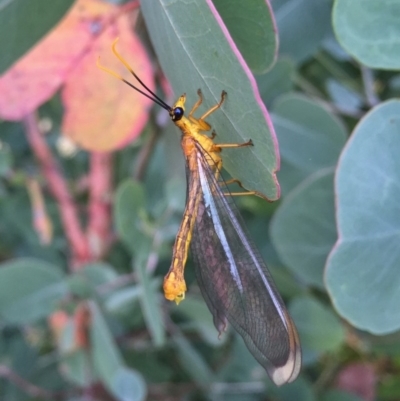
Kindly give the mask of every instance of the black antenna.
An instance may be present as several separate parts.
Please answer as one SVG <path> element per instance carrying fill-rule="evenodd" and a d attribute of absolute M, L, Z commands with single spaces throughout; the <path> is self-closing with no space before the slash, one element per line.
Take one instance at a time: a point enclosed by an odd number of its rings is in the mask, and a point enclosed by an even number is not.
<path fill-rule="evenodd" d="M 146 91 L 150 93 L 152 96 L 137 87 L 125 79 L 117 73 L 101 65 L 98 57 L 97 63 L 97 67 L 113 76 L 122 81 L 158 105 L 168 111 L 172 111 L 172 107 L 167 104 L 150 89 L 137 75 L 133 70 L 125 59 L 120 55 L 116 49 L 116 45 L 118 41 L 118 37 L 112 44 L 112 50 L 114 54 L 134 77 Z"/>

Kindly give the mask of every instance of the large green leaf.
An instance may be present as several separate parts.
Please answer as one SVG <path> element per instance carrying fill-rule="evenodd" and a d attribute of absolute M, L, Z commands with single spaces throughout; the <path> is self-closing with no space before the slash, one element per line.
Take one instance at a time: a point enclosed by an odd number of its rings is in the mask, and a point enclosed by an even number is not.
<path fill-rule="evenodd" d="M 117 399 L 121 401 L 143 401 L 146 397 L 146 385 L 139 373 L 129 369 L 125 366 L 119 351 L 99 307 L 93 301 L 90 304 L 92 323 L 90 332 L 94 366 L 97 373 L 106 386 Z"/>
<path fill-rule="evenodd" d="M 96 380 L 97 376 L 93 373 L 90 378 L 87 373 L 89 368 L 91 370 L 90 362 L 88 359 L 87 352 L 84 350 L 73 350 L 75 351 L 63 355 L 60 367 L 62 369 L 63 375 L 71 382 L 78 386 L 83 387 L 90 385 L 91 380 Z"/>
<path fill-rule="evenodd" d="M 140 226 L 143 219 L 142 218 L 145 212 L 145 196 L 143 186 L 137 182 L 131 180 L 127 180 L 120 184 L 115 195 L 114 210 L 114 218 L 118 234 L 127 246 L 131 252 L 138 251 L 144 234 Z"/>
<path fill-rule="evenodd" d="M 334 79 L 329 78 L 326 83 L 326 89 L 328 92 L 330 97 L 335 105 L 336 109 L 350 114 L 351 113 L 356 114 L 362 112 L 362 108 L 364 105 L 364 100 L 362 95 L 355 90 L 344 85 L 338 81 Z"/>
<path fill-rule="evenodd" d="M 399 273 L 400 257 L 399 243 L 400 239 L 400 205 L 398 201 L 400 196 L 400 159 L 398 149 L 400 149 L 400 100 L 391 100 L 375 108 L 362 119 L 355 129 L 350 140 L 343 152 L 337 170 L 335 186 L 339 239 L 328 260 L 326 275 L 326 281 L 331 298 L 339 313 L 357 327 L 378 334 L 388 333 L 400 329 L 400 311 L 399 307 L 400 291 L 400 277 Z"/>
<path fill-rule="evenodd" d="M 328 37 L 332 30 L 331 25 L 331 12 L 332 4 L 331 0 L 274 0 L 272 3 L 278 28 L 280 47 L 279 54 L 289 56 L 298 63 L 303 62 L 315 53 L 322 44 L 323 40 Z"/>
<path fill-rule="evenodd" d="M 278 388 L 273 388 L 271 392 L 281 401 L 294 401 L 292 400 L 301 401 L 315 401 L 316 398 L 311 384 L 309 381 L 301 377 L 300 377 L 294 382 Z"/>
<path fill-rule="evenodd" d="M 110 264 L 103 262 L 98 262 L 94 263 L 91 263 L 84 266 L 79 273 L 85 280 L 87 280 L 88 284 L 94 289 L 99 286 L 104 285 L 113 281 L 117 279 L 118 276 L 114 268 Z"/>
<path fill-rule="evenodd" d="M 295 67 L 292 61 L 286 58 L 280 58 L 271 70 L 264 74 L 257 77 L 257 82 L 261 96 L 265 104 L 269 107 L 275 99 L 279 96 L 292 90 L 293 88 L 293 78 L 295 71 Z"/>
<path fill-rule="evenodd" d="M 101 310 L 95 302 L 91 301 L 90 304 L 91 319 L 90 334 L 91 341 L 90 342 L 92 348 L 94 367 L 100 378 L 108 384 L 110 384 L 115 373 L 123 364 L 122 358 L 106 322 Z"/>
<path fill-rule="evenodd" d="M 328 392 L 323 395 L 322 401 L 338 401 L 336 400 L 345 401 L 363 401 L 364 398 L 361 397 L 341 390 L 329 390 Z"/>
<path fill-rule="evenodd" d="M 199 333 L 203 338 L 206 341 L 211 345 L 216 346 L 222 345 L 226 336 L 219 338 L 218 332 L 215 327 L 212 316 L 204 301 L 190 296 L 189 296 L 184 299 L 186 300 L 175 307 L 176 311 L 185 315 L 191 322 L 188 327 L 194 327 Z"/>
<path fill-rule="evenodd" d="M 197 91 L 200 87 L 204 96 L 204 105 L 200 109 L 205 110 L 219 101 L 222 90 L 226 90 L 228 94 L 222 108 L 211 115 L 209 120 L 217 132 L 219 143 L 240 143 L 252 139 L 255 146 L 250 148 L 232 149 L 224 151 L 224 160 L 227 170 L 235 177 L 240 179 L 246 188 L 258 190 L 271 199 L 276 199 L 279 195 L 279 188 L 276 181 L 275 172 L 278 167 L 277 154 L 277 144 L 271 121 L 259 95 L 255 80 L 226 30 L 221 26 L 216 18 L 217 12 L 210 1 L 198 0 L 187 2 L 170 2 L 166 0 L 147 0 L 141 4 L 142 9 L 151 38 L 161 64 L 174 89 L 176 95 L 187 93 L 187 106 L 189 110 L 197 99 Z"/>
<path fill-rule="evenodd" d="M 249 66 L 254 73 L 261 74 L 267 71 L 272 65 L 276 57 L 278 42 L 277 34 L 269 2 L 264 0 L 254 0 L 246 2 L 239 0 L 214 0 L 213 2 L 228 29 L 231 36 Z"/>
<path fill-rule="evenodd" d="M 144 233 L 140 226 L 142 220 L 141 217 L 145 211 L 145 196 L 143 186 L 131 180 L 127 180 L 119 187 L 117 192 L 114 213 L 118 232 L 124 241 L 135 254 L 134 266 L 138 276 L 138 280 L 141 286 L 140 299 L 146 323 L 156 346 L 162 346 L 165 341 L 165 334 L 159 302 L 160 295 L 158 289 L 154 288 L 153 282 L 149 274 L 146 270 L 146 265 L 152 245 L 153 240 Z"/>
<path fill-rule="evenodd" d="M 135 270 L 138 276 L 138 281 L 142 288 L 140 299 L 144 317 L 146 322 L 146 325 L 156 346 L 163 346 L 165 342 L 165 329 L 164 327 L 160 300 L 161 296 L 159 289 L 154 287 L 154 282 L 146 269 L 147 256 L 145 259 L 141 256 L 145 256 L 150 253 L 150 246 L 148 246 L 149 251 L 146 255 L 145 251 L 135 259 Z"/>
<path fill-rule="evenodd" d="M 233 332 L 233 342 L 231 339 L 230 343 L 232 343 L 229 358 L 223 366 L 217 377 L 217 383 L 239 382 L 249 382 L 252 378 L 257 377 L 262 378 L 263 381 L 267 378 L 267 374 L 263 367 L 260 365 L 250 352 L 244 342 L 243 338 L 235 332 Z"/>
<path fill-rule="evenodd" d="M 100 287 L 109 283 L 117 278 L 117 274 L 109 264 L 102 262 L 95 263 L 91 263 L 86 265 L 76 273 L 69 277 L 69 290 L 75 295 L 81 298 L 89 298 L 95 294 Z"/>
<path fill-rule="evenodd" d="M 295 322 L 300 336 L 303 358 L 304 363 L 314 362 L 322 353 L 329 352 L 336 352 L 344 344 L 345 338 L 345 331 L 338 317 L 334 314 L 332 310 L 323 305 L 317 300 L 310 297 L 299 297 L 292 302 L 289 309 L 292 317 Z"/>
<path fill-rule="evenodd" d="M 325 109 L 322 105 L 309 99 L 303 95 L 295 94 L 288 94 L 278 99 L 273 108 L 273 119 L 277 132 L 280 147 L 282 162 L 278 176 L 283 195 L 293 188 L 309 175 L 323 168 L 335 166 L 341 150 L 346 140 L 346 133 L 342 123 L 332 114 Z"/>
<path fill-rule="evenodd" d="M 143 378 L 138 372 L 126 367 L 120 367 L 117 371 L 114 377 L 111 385 L 112 391 L 118 400 L 123 401 L 142 401 L 146 400 L 146 384 Z"/>
<path fill-rule="evenodd" d="M 213 375 L 210 369 L 200 354 L 182 334 L 176 332 L 174 334 L 173 341 L 176 349 L 176 353 L 179 360 L 182 365 L 190 376 L 192 376 L 193 381 L 201 387 L 207 388 L 212 382 Z"/>
<path fill-rule="evenodd" d="M 339 42 L 347 51 L 362 63 L 372 68 L 381 69 L 400 69 L 400 26 L 399 22 L 400 8 L 400 2 L 397 0 L 354 0 L 350 1 L 346 0 L 336 0 L 333 12 L 333 25 Z"/>
<path fill-rule="evenodd" d="M 14 158 L 10 148 L 6 145 L 3 144 L 1 148 L 0 149 L 0 175 L 2 178 L 8 176 L 11 172 L 11 171 L 13 164 L 13 158 Z"/>
<path fill-rule="evenodd" d="M 275 214 L 271 223 L 271 238 L 281 260 L 306 284 L 324 288 L 323 275 L 326 260 L 337 238 L 335 219 L 333 183 L 333 169 L 329 168 L 319 171 L 308 178 L 286 197 Z"/>
<path fill-rule="evenodd" d="M 0 64 L 0 74 L 6 70 L 19 58 L 26 52 L 48 32 L 63 16 L 74 1 L 70 0 L 3 0 L 0 4 L 0 47 L 1 51 Z"/>
<path fill-rule="evenodd" d="M 15 324 L 28 324 L 47 316 L 56 309 L 57 305 L 67 293 L 67 286 L 64 274 L 58 266 L 52 265 L 43 261 L 31 258 L 17 259 L 0 265 L 0 314 L 5 321 Z"/>

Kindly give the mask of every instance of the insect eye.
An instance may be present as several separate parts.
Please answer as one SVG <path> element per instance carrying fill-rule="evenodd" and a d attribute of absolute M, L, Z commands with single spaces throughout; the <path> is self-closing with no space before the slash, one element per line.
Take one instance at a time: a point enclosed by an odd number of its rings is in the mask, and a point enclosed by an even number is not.
<path fill-rule="evenodd" d="M 183 108 L 179 107 L 175 107 L 170 114 L 173 121 L 178 121 L 183 117 L 184 113 L 184 112 Z"/>

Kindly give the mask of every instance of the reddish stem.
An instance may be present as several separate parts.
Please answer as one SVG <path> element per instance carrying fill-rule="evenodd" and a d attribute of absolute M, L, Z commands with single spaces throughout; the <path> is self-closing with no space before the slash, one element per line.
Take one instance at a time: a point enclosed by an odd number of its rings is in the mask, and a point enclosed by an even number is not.
<path fill-rule="evenodd" d="M 111 237 L 110 231 L 111 221 L 111 211 L 110 207 L 112 159 L 111 153 L 98 153 L 92 152 L 90 162 L 89 186 L 90 196 L 88 213 L 89 219 L 87 234 L 92 254 L 97 259 L 102 257 L 108 249 Z"/>
<path fill-rule="evenodd" d="M 39 398 L 47 400 L 53 400 L 62 398 L 61 394 L 54 393 L 45 389 L 39 387 L 27 381 L 23 378 L 18 375 L 14 372 L 8 367 L 4 365 L 0 365 L 0 378 L 2 377 L 6 379 L 22 390 L 32 398 Z"/>
<path fill-rule="evenodd" d="M 72 255 L 71 268 L 75 270 L 92 259 L 88 243 L 79 221 L 77 209 L 69 192 L 65 181 L 61 173 L 57 162 L 50 151 L 44 138 L 39 130 L 35 113 L 30 113 L 23 120 L 27 138 L 34 153 L 41 167 L 43 175 L 46 179 L 49 189 L 57 202 L 66 236 L 69 243 Z"/>

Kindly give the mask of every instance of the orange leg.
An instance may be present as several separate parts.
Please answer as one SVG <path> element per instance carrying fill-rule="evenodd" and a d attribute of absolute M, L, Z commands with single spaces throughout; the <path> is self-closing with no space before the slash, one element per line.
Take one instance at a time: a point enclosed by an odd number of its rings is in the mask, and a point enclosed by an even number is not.
<path fill-rule="evenodd" d="M 254 146 L 254 145 L 251 139 L 248 141 L 243 143 L 237 144 L 216 144 L 215 146 L 222 149 L 223 148 L 237 148 L 241 147 Z"/>
<path fill-rule="evenodd" d="M 197 92 L 199 97 L 199 98 L 192 108 L 188 115 L 189 119 L 193 116 L 194 113 L 197 109 L 202 103 L 203 99 L 201 90 L 199 88 Z"/>
<path fill-rule="evenodd" d="M 221 99 L 219 103 L 218 103 L 212 107 L 199 118 L 199 120 L 204 120 L 215 111 L 219 108 L 220 108 L 224 101 L 227 94 L 225 91 L 222 91 L 221 95 Z"/>
<path fill-rule="evenodd" d="M 227 193 L 224 195 L 233 196 L 242 196 L 251 195 L 255 195 L 258 193 L 255 191 L 244 191 L 242 192 Z M 230 185 L 231 184 L 236 183 L 240 188 L 245 189 L 242 184 L 240 180 L 232 178 L 226 181 L 225 182 L 226 185 Z"/>

